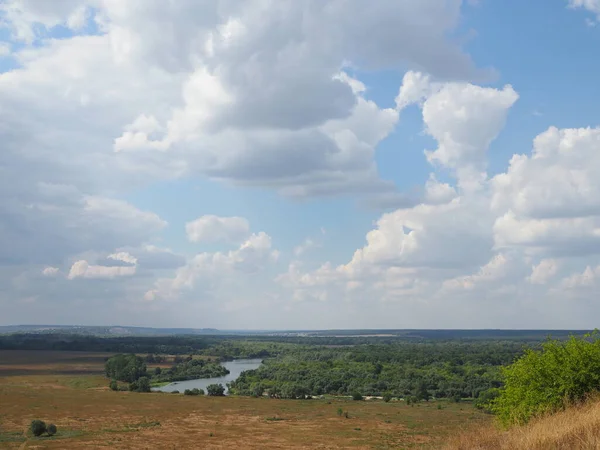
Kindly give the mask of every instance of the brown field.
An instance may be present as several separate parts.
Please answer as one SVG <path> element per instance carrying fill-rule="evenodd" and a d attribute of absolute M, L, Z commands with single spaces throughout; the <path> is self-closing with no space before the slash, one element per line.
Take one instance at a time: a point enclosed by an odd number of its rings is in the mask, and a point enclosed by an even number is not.
<path fill-rule="evenodd" d="M 439 448 L 466 429 L 487 424 L 490 418 L 466 403 L 430 402 L 408 407 L 404 402 L 365 401 L 361 402 L 340 399 L 302 400 L 259 399 L 240 397 L 189 397 L 177 394 L 113 392 L 106 387 L 108 381 L 101 375 L 106 354 L 74 352 L 0 351 L 0 448 L 21 449 L 91 449 L 102 448 L 125 449 L 282 449 L 318 448 L 325 449 L 343 448 L 366 449 Z M 56 424 L 60 432 L 54 437 L 33 438 L 26 433 L 31 420 L 37 418 Z M 349 412 L 349 418 L 337 416 L 338 407 Z"/>

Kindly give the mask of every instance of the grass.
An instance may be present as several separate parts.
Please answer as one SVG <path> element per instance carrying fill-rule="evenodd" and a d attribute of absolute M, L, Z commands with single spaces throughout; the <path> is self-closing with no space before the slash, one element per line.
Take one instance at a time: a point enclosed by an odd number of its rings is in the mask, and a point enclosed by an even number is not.
<path fill-rule="evenodd" d="M 445 447 L 448 450 L 502 450 L 517 449 L 540 450 L 588 450 L 600 448 L 600 399 L 593 399 L 584 404 L 571 407 L 563 411 L 537 419 L 524 426 L 518 426 L 505 430 L 490 425 L 460 435 Z"/>
<path fill-rule="evenodd" d="M 423 403 L 420 407 L 407 406 L 404 402 L 363 401 L 358 402 L 347 399 L 286 400 L 239 397 L 193 397 L 180 395 L 146 394 L 109 391 L 107 379 L 98 374 L 99 367 L 91 364 L 87 373 L 69 374 L 69 365 L 81 363 L 69 353 L 63 357 L 54 351 L 51 357 L 41 354 L 41 365 L 59 367 L 59 373 L 42 373 L 30 362 L 21 375 L 10 369 L 10 376 L 0 370 L 0 448 L 19 448 L 26 438 L 23 433 L 34 418 L 55 423 L 59 431 L 55 437 L 34 439 L 28 447 L 43 449 L 72 449 L 110 447 L 117 449 L 174 448 L 231 448 L 258 449 L 281 448 L 354 448 L 358 449 L 419 448 L 438 448 L 467 424 L 485 425 L 491 419 L 468 404 L 444 403 L 444 409 L 437 409 L 438 402 Z M 338 407 L 349 412 L 348 418 L 337 416 Z M 1 364 L 10 365 L 10 361 L 0 358 Z"/>

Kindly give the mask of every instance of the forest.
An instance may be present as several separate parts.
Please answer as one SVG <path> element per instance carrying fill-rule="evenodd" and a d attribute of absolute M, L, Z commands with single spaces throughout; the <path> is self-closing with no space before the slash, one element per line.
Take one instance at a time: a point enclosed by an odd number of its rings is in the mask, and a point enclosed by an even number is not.
<path fill-rule="evenodd" d="M 268 396 L 286 398 L 305 398 L 322 395 L 406 397 L 421 400 L 436 398 L 463 399 L 489 399 L 503 385 L 501 367 L 511 364 L 528 350 L 539 349 L 544 339 L 541 333 L 524 332 L 520 337 L 517 332 L 509 333 L 503 338 L 488 339 L 476 333 L 471 337 L 449 338 L 450 332 L 440 332 L 437 338 L 395 336 L 268 336 L 264 335 L 236 336 L 159 336 L 105 337 L 68 334 L 17 334 L 0 336 L 0 349 L 70 350 L 111 352 L 126 354 L 147 355 L 143 361 L 136 359 L 126 376 L 106 374 L 111 378 L 129 382 L 148 377 L 154 383 L 223 376 L 228 372 L 218 362 L 236 359 L 259 358 L 264 362 L 258 369 L 244 372 L 229 385 L 231 394 L 246 396 Z M 162 355 L 178 355 L 172 367 L 147 370 L 145 365 L 164 360 Z"/>

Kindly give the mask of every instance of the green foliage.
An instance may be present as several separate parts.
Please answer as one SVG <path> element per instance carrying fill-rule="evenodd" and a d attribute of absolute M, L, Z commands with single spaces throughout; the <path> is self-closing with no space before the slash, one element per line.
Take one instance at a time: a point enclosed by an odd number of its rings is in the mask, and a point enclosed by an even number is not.
<path fill-rule="evenodd" d="M 31 422 L 30 429 L 31 433 L 35 436 L 40 436 L 47 431 L 47 428 L 45 422 L 41 420 L 36 419 Z"/>
<path fill-rule="evenodd" d="M 117 381 L 113 379 L 114 380 L 111 380 L 109 384 L 109 388 L 113 391 L 118 391 L 119 389 Z"/>
<path fill-rule="evenodd" d="M 392 395 L 388 392 L 383 395 L 383 399 L 386 403 L 391 401 L 392 397 Z"/>
<path fill-rule="evenodd" d="M 48 424 L 46 431 L 48 435 L 48 436 L 52 436 L 56 434 L 57 430 L 57 429 L 56 425 L 52 424 Z"/>
<path fill-rule="evenodd" d="M 337 415 L 341 417 L 343 414 L 343 410 L 341 407 L 337 409 Z"/>
<path fill-rule="evenodd" d="M 495 399 L 500 395 L 500 389 L 496 388 L 492 388 L 485 391 L 481 392 L 475 401 L 474 406 L 478 409 L 482 410 L 486 412 L 491 413 L 492 404 Z"/>
<path fill-rule="evenodd" d="M 597 333 L 581 338 L 571 337 L 568 341 L 549 340 L 544 343 L 540 351 L 529 350 L 513 364 L 503 369 L 504 385 L 498 397 L 491 401 L 491 410 L 496 413 L 502 424 L 506 425 L 526 423 L 533 417 L 556 411 L 571 403 L 581 401 L 590 393 L 600 388 L 600 340 Z"/>
<path fill-rule="evenodd" d="M 257 369 L 243 372 L 230 386 L 230 392 L 239 395 L 256 395 L 256 389 L 268 392 L 269 396 L 279 398 L 304 398 L 308 396 L 333 395 L 352 395 L 355 391 L 365 395 L 381 396 L 388 392 L 394 396 L 417 395 L 423 399 L 436 398 L 475 398 L 481 391 L 501 386 L 500 365 L 509 363 L 522 353 L 522 343 L 512 342 L 462 342 L 427 342 L 423 343 L 397 342 L 384 345 L 360 345 L 349 347 L 295 346 L 277 347 L 278 355 L 264 360 L 264 364 Z M 231 350 L 238 348 L 232 343 L 226 343 Z M 247 342 L 244 352 L 255 343 Z"/>
<path fill-rule="evenodd" d="M 355 401 L 360 401 L 364 400 L 363 396 L 357 391 L 356 391 L 352 393 L 352 399 Z"/>
<path fill-rule="evenodd" d="M 195 396 L 204 395 L 204 391 L 202 389 L 194 388 L 192 389 L 185 389 L 184 394 L 185 395 L 191 396 Z"/>
<path fill-rule="evenodd" d="M 209 396 L 222 396 L 224 395 L 225 389 L 221 384 L 209 384 L 206 389 Z"/>
<path fill-rule="evenodd" d="M 144 376 L 145 377 L 140 377 L 137 381 L 137 387 L 136 391 L 139 392 L 151 392 L 151 387 L 149 378 Z"/>
<path fill-rule="evenodd" d="M 187 359 L 182 359 L 167 370 L 161 370 L 153 375 L 153 381 L 158 382 L 171 382 L 205 378 L 213 378 L 227 375 L 229 372 L 225 367 L 216 362 L 208 362 L 202 359 L 192 359 L 188 357 Z"/>
<path fill-rule="evenodd" d="M 133 354 L 120 354 L 109 358 L 105 364 L 105 371 L 107 377 L 121 381 L 131 383 L 135 381 L 139 378 L 146 375 L 146 364 L 142 358 Z"/>

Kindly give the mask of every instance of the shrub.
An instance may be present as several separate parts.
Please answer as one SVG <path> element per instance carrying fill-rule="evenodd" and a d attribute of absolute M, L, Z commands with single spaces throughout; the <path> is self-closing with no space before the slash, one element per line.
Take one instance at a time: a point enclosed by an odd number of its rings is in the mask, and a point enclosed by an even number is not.
<path fill-rule="evenodd" d="M 207 386 L 207 394 L 210 396 L 223 396 L 225 391 L 225 388 L 220 384 L 212 384 Z"/>
<path fill-rule="evenodd" d="M 142 377 L 137 380 L 137 392 L 150 392 L 151 388 L 150 381 L 148 377 Z"/>
<path fill-rule="evenodd" d="M 193 388 L 192 390 L 192 394 L 195 395 L 204 395 L 204 390 L 196 388 Z"/>
<path fill-rule="evenodd" d="M 146 373 L 146 366 L 142 358 L 133 354 L 126 355 L 120 354 L 108 359 L 105 365 L 106 376 L 117 380 L 130 383 L 145 375 Z"/>
<path fill-rule="evenodd" d="M 343 410 L 342 408 L 338 408 L 337 413 L 337 415 L 341 417 L 343 414 Z"/>
<path fill-rule="evenodd" d="M 177 394 L 181 393 L 177 390 L 175 390 L 170 392 L 173 394 Z"/>
<path fill-rule="evenodd" d="M 118 391 L 118 388 L 119 390 L 118 384 L 116 380 L 111 380 L 109 384 L 109 388 L 114 391 Z"/>
<path fill-rule="evenodd" d="M 53 424 L 49 424 L 47 427 L 46 431 L 49 436 L 51 436 L 55 435 L 57 431 L 57 427 Z"/>
<path fill-rule="evenodd" d="M 189 389 L 185 389 L 184 391 L 184 395 L 188 396 L 189 395 L 193 395 L 191 390 Z"/>
<path fill-rule="evenodd" d="M 356 391 L 352 393 L 352 399 L 356 401 L 360 401 L 363 400 L 363 396 L 358 392 Z"/>
<path fill-rule="evenodd" d="M 500 390 L 497 388 L 492 388 L 485 391 L 482 391 L 474 402 L 474 406 L 478 409 L 482 410 L 489 413 L 492 412 L 491 409 L 493 400 L 499 396 Z"/>
<path fill-rule="evenodd" d="M 600 387 L 600 340 L 596 331 L 591 335 L 587 335 L 583 338 L 572 337 L 566 341 L 550 340 L 544 343 L 539 351 L 529 350 L 513 364 L 503 368 L 504 387 L 500 389 L 499 396 L 491 401 L 491 410 L 498 415 L 499 420 L 505 425 L 526 423 L 533 417 L 556 411 L 565 407 L 569 404 L 583 400 L 586 396 Z"/>
<path fill-rule="evenodd" d="M 386 403 L 391 401 L 392 397 L 393 396 L 389 393 L 385 393 L 383 396 L 384 403 L 385 401 Z"/>
<path fill-rule="evenodd" d="M 136 392 L 137 392 L 139 387 L 137 381 L 135 381 L 129 384 L 129 391 Z"/>
<path fill-rule="evenodd" d="M 36 419 L 31 422 L 30 429 L 33 435 L 36 436 L 40 436 L 47 431 L 47 428 L 45 422 Z"/>

